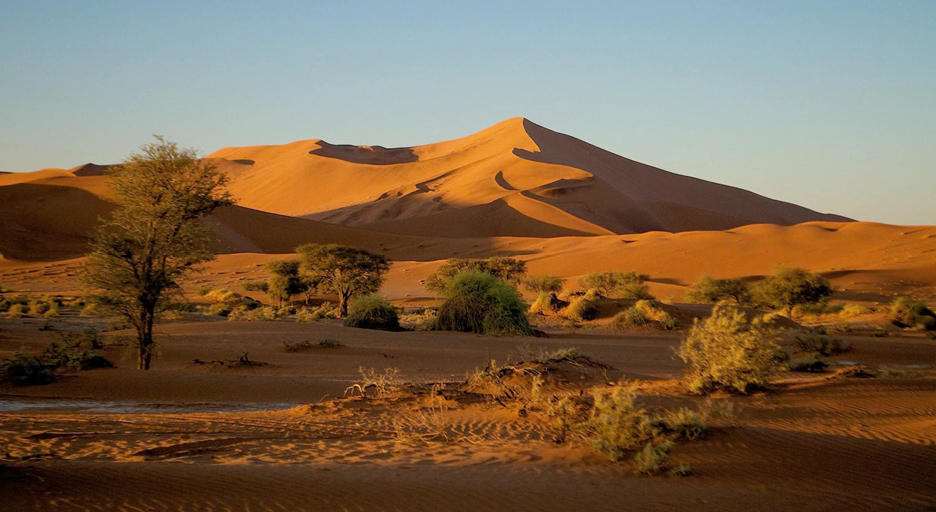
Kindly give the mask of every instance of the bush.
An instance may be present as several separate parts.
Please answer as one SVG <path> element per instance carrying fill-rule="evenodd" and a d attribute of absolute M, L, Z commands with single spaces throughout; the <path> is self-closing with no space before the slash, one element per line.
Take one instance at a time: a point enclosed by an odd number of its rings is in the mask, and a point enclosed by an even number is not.
<path fill-rule="evenodd" d="M 291 343 L 287 341 L 283 341 L 283 351 L 293 353 L 315 348 L 337 348 L 343 346 L 339 341 L 333 338 L 321 338 L 318 342 L 314 344 L 310 341 L 306 340 L 301 342 Z"/>
<path fill-rule="evenodd" d="M 590 290 L 583 295 L 574 297 L 568 305 L 562 312 L 563 316 L 571 320 L 580 321 L 592 320 L 596 317 L 598 310 L 596 302 L 600 296 L 596 290 Z"/>
<path fill-rule="evenodd" d="M 642 283 L 648 280 L 649 276 L 632 272 L 625 273 L 621 272 L 602 272 L 598 273 L 589 273 L 579 280 L 579 286 L 584 289 L 595 289 L 604 297 L 633 300 L 654 299 L 649 293 L 649 288 Z"/>
<path fill-rule="evenodd" d="M 643 327 L 664 330 L 671 330 L 679 328 L 679 322 L 670 314 L 650 301 L 646 300 L 640 300 L 635 305 L 616 314 L 611 323 L 612 328 L 620 330 L 631 330 Z"/>
<path fill-rule="evenodd" d="M 811 273 L 801 268 L 778 267 L 762 282 L 755 287 L 754 292 L 755 302 L 762 306 L 786 311 L 788 315 L 792 315 L 794 307 L 822 302 L 828 299 L 832 294 L 831 285 L 827 279 L 817 274 Z"/>
<path fill-rule="evenodd" d="M 922 330 L 936 330 L 936 313 L 929 309 L 924 301 L 911 299 L 906 297 L 899 297 L 892 302 L 889 311 L 889 320 L 895 325 L 901 327 Z"/>
<path fill-rule="evenodd" d="M 533 333 L 525 314 L 527 308 L 516 290 L 491 274 L 469 270 L 457 273 L 447 285 L 444 295 L 445 299 L 439 310 L 433 329 L 496 335 L 532 335 Z"/>
<path fill-rule="evenodd" d="M 539 275 L 537 276 L 531 276 L 523 280 L 523 284 L 529 291 L 540 294 L 549 293 L 558 293 L 562 288 L 566 280 L 555 276 L 543 275 Z"/>
<path fill-rule="evenodd" d="M 867 307 L 855 304 L 845 304 L 839 313 L 840 317 L 848 318 L 866 314 L 869 314 L 873 312 L 873 310 Z"/>
<path fill-rule="evenodd" d="M 689 302 L 703 304 L 710 303 L 714 304 L 726 300 L 731 301 L 740 306 L 749 303 L 751 298 L 751 293 L 747 286 L 739 279 L 714 279 L 707 275 L 703 275 L 691 288 L 685 295 L 685 299 Z"/>
<path fill-rule="evenodd" d="M 655 475 L 661 473 L 666 467 L 666 459 L 674 443 L 668 441 L 664 441 L 658 444 L 654 444 L 649 442 L 644 445 L 643 449 L 637 452 L 634 457 L 635 467 L 635 473 L 643 475 Z"/>
<path fill-rule="evenodd" d="M 663 418 L 663 421 L 668 431 L 674 433 L 677 438 L 681 438 L 690 441 L 695 441 L 703 439 L 706 435 L 708 431 L 707 425 L 696 412 L 686 408 L 681 408 L 675 411 L 667 411 Z"/>
<path fill-rule="evenodd" d="M 623 459 L 627 453 L 657 438 L 662 432 L 645 410 L 636 404 L 636 394 L 632 388 L 619 386 L 611 394 L 603 394 L 596 391 L 593 396 L 594 404 L 584 424 L 593 450 L 608 455 L 611 460 L 617 461 Z"/>
<path fill-rule="evenodd" d="M 372 294 L 354 300 L 350 305 L 348 315 L 344 322 L 345 326 L 358 328 L 388 330 L 394 331 L 400 329 L 398 314 L 396 310 L 388 301 L 378 294 Z"/>
<path fill-rule="evenodd" d="M 779 333 L 766 325 L 761 317 L 748 322 L 743 312 L 734 307 L 722 304 L 715 306 L 711 316 L 702 321 L 697 319 L 678 349 L 678 356 L 688 364 L 686 377 L 689 390 L 696 393 L 705 393 L 720 387 L 733 389 L 744 394 L 753 388 L 766 386 L 768 379 L 780 369 L 775 355 L 781 350 L 777 344 Z"/>
<path fill-rule="evenodd" d="M 28 309 L 27 305 L 21 304 L 12 304 L 7 311 L 7 315 L 11 317 L 16 318 L 22 317 L 27 315 Z"/>
<path fill-rule="evenodd" d="M 0 382 L 9 383 L 15 385 L 34 385 L 47 384 L 52 382 L 56 379 L 55 368 L 45 364 L 40 358 L 26 354 L 23 350 L 19 350 L 11 357 L 0 361 Z"/>

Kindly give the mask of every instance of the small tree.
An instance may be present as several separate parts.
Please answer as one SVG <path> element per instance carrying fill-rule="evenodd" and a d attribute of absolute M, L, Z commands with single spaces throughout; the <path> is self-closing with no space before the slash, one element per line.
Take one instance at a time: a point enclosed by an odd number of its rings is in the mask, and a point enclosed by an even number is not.
<path fill-rule="evenodd" d="M 648 275 L 631 272 L 626 273 L 620 272 L 602 272 L 587 274 L 579 280 L 579 285 L 583 290 L 595 289 L 605 297 L 637 300 L 654 298 L 649 293 L 649 288 L 643 283 L 649 279 Z"/>
<path fill-rule="evenodd" d="M 690 391 L 700 393 L 708 392 L 718 387 L 731 388 L 745 394 L 751 387 L 765 387 L 769 378 L 781 368 L 776 357 L 780 350 L 777 343 L 780 337 L 779 333 L 765 324 L 760 317 L 748 323 L 744 313 L 733 306 L 721 304 L 715 306 L 710 317 L 702 321 L 696 320 L 677 352 L 681 359 L 688 364 L 686 378 Z"/>
<path fill-rule="evenodd" d="M 729 300 L 740 306 L 747 304 L 750 300 L 751 294 L 747 286 L 739 279 L 714 279 L 707 275 L 703 275 L 691 288 L 685 295 L 686 300 L 692 303 L 698 303 L 702 304 L 711 303 L 716 303 L 725 300 Z"/>
<path fill-rule="evenodd" d="M 203 263 L 214 258 L 212 232 L 198 220 L 219 207 L 232 204 L 232 198 L 224 189 L 228 178 L 209 163 L 198 159 L 195 150 L 183 148 L 158 136 L 156 142 L 142 146 L 140 153 L 133 154 L 121 165 L 109 172 L 110 184 L 118 207 L 96 234 L 85 270 L 86 283 L 97 291 L 95 298 L 99 305 L 125 318 L 137 331 L 138 367 L 145 370 L 150 368 L 153 347 L 153 327 L 157 314 L 168 304 L 167 295 L 180 290 L 179 281 Z"/>
<path fill-rule="evenodd" d="M 271 275 L 267 283 L 266 292 L 272 300 L 277 301 L 278 307 L 282 309 L 284 302 L 288 303 L 293 296 L 303 293 L 306 289 L 306 284 L 301 278 L 299 274 L 300 261 L 296 260 L 288 260 L 286 261 L 275 261 L 267 263 L 267 268 Z"/>
<path fill-rule="evenodd" d="M 524 286 L 530 291 L 538 294 L 549 293 L 557 293 L 561 291 L 565 281 L 564 279 L 554 276 L 546 275 L 538 275 L 536 276 L 530 276 L 523 280 Z"/>
<path fill-rule="evenodd" d="M 827 300 L 833 293 L 831 285 L 827 279 L 819 275 L 800 268 L 777 267 L 770 276 L 769 276 L 754 289 L 756 300 L 760 305 L 783 310 L 790 316 L 795 306 L 803 304 L 813 304 Z"/>
<path fill-rule="evenodd" d="M 349 300 L 355 296 L 378 292 L 389 267 L 387 257 L 361 249 L 338 245 L 307 244 L 296 248 L 301 257 L 300 270 L 306 280 L 317 283 L 320 291 L 337 295 L 339 302 L 339 316 L 347 316 Z"/>
<path fill-rule="evenodd" d="M 425 286 L 427 290 L 439 293 L 444 291 L 455 275 L 461 271 L 472 270 L 489 274 L 509 284 L 517 285 L 522 277 L 526 272 L 526 262 L 508 257 L 493 257 L 486 259 L 472 259 L 456 258 L 447 260 L 434 272 L 427 277 Z"/>

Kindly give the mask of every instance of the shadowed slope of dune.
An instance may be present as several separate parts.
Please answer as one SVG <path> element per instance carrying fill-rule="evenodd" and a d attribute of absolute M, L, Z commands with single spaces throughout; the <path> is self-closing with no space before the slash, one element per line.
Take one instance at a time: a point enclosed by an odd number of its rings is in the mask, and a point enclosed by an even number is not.
<path fill-rule="evenodd" d="M 225 148 L 210 155 L 232 178 L 231 188 L 244 206 L 271 212 L 354 226 L 443 237 L 486 237 L 503 235 L 553 237 L 581 234 L 599 235 L 642 232 L 726 229 L 752 223 L 792 224 L 814 220 L 849 220 L 839 216 L 828 215 L 738 189 L 663 171 L 619 156 L 569 136 L 554 132 L 522 118 L 513 118 L 461 139 L 421 146 L 388 149 L 377 146 L 333 145 L 320 140 L 301 141 L 280 146 Z M 451 218 L 458 218 L 458 230 L 452 230 Z"/>

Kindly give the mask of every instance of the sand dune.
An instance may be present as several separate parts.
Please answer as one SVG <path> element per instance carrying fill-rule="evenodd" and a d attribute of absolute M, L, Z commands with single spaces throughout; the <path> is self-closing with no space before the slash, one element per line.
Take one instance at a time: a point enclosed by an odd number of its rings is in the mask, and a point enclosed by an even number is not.
<path fill-rule="evenodd" d="M 749 192 L 668 172 L 612 154 L 567 135 L 556 133 L 523 118 L 513 118 L 461 139 L 415 147 L 390 149 L 366 146 L 335 145 L 319 140 L 300 141 L 280 146 L 225 148 L 208 155 L 233 177 L 231 187 L 242 205 L 260 210 L 354 226 L 412 233 L 420 225 L 420 234 L 445 237 L 535 236 L 552 237 L 574 234 L 621 234 L 655 230 L 670 231 L 725 229 L 753 223 L 792 224 L 815 220 L 848 220 L 838 216 L 822 214 L 792 204 L 775 201 Z M 460 220 L 457 230 L 451 225 L 453 216 Z"/>

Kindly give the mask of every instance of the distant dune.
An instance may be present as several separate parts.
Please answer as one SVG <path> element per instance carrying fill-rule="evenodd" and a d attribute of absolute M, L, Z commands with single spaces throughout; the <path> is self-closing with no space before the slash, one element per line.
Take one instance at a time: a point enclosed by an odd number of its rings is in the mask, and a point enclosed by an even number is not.
<path fill-rule="evenodd" d="M 539 237 L 621 234 L 654 231 L 722 230 L 753 223 L 787 225 L 810 221 L 848 221 L 844 217 L 820 213 L 732 187 L 674 174 L 615 155 L 569 136 L 553 132 L 523 118 L 513 118 L 462 139 L 408 148 L 335 145 L 319 140 L 301 141 L 279 146 L 262 146 L 222 149 L 209 155 L 232 177 L 231 188 L 243 206 L 269 212 L 379 230 L 442 237 L 534 236 Z"/>

